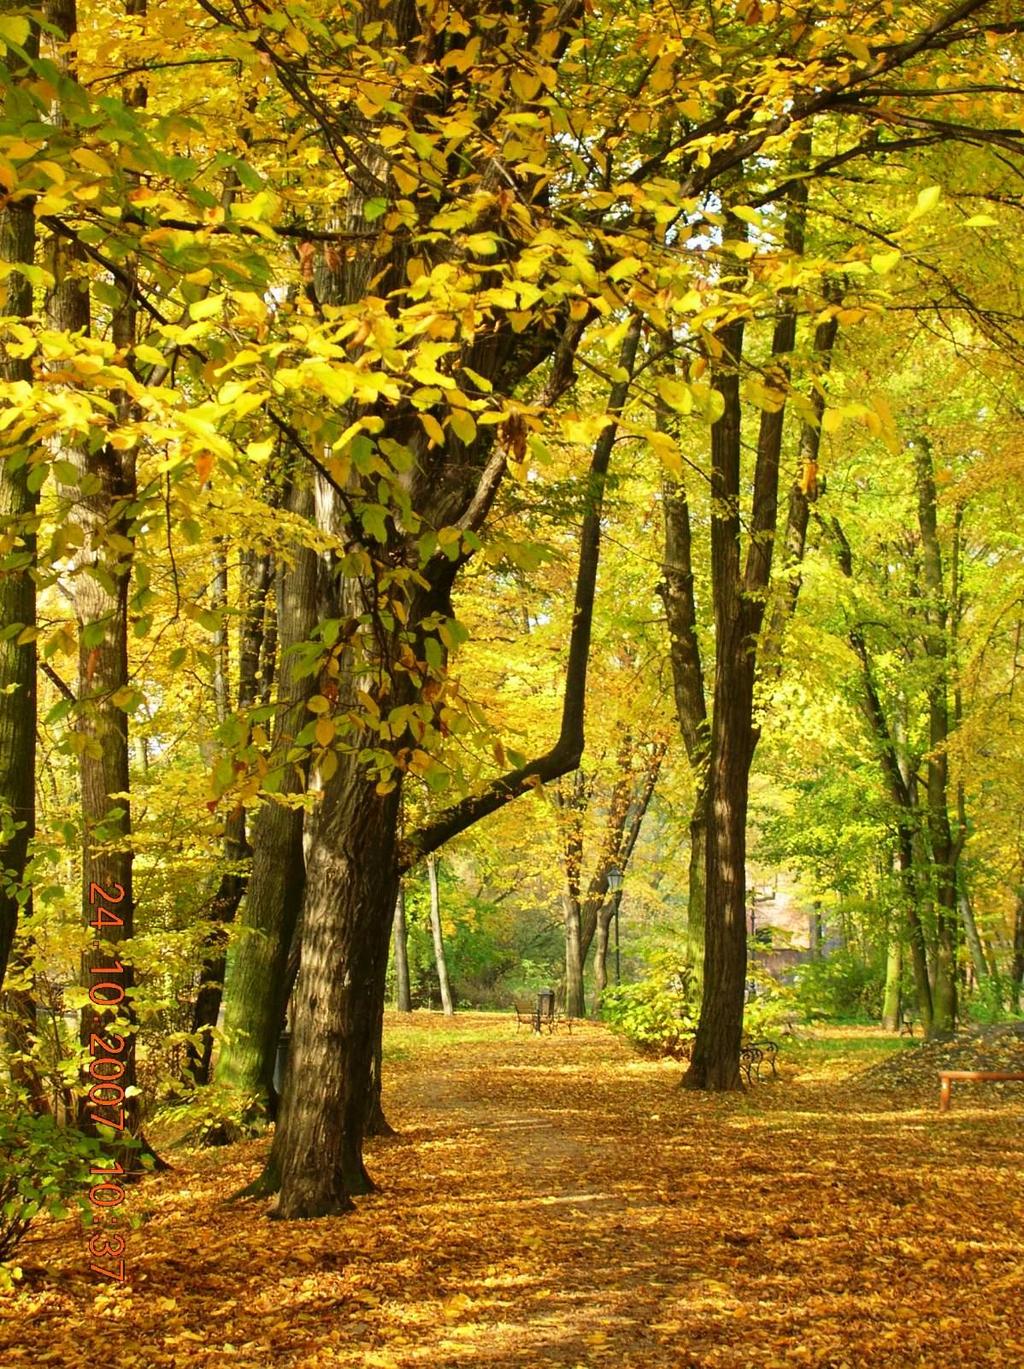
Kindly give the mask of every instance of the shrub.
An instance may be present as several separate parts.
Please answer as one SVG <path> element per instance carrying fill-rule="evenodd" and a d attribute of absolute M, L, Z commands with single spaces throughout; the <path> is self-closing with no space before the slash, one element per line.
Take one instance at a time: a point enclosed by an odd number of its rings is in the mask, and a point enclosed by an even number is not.
<path fill-rule="evenodd" d="M 809 1017 L 840 1019 L 847 1018 L 876 1018 L 880 1015 L 884 986 L 884 965 L 867 963 L 848 949 L 838 948 L 824 959 L 801 965 L 796 972 L 796 999 L 803 1013 Z"/>
<path fill-rule="evenodd" d="M 788 1028 L 795 1014 L 799 1011 L 794 991 L 781 983 L 771 974 L 755 966 L 750 971 L 748 982 L 753 984 L 756 993 L 745 1004 L 743 1022 L 744 1032 L 754 1039 L 769 1037 L 781 1028 Z"/>
<path fill-rule="evenodd" d="M 59 1127 L 50 1115 L 39 1116 L 27 1111 L 15 1100 L 8 1097 L 0 1101 L 0 1262 L 8 1260 L 37 1215 L 42 1212 L 58 1219 L 66 1217 L 72 1209 L 79 1208 L 87 1221 L 90 1214 L 88 1195 L 90 1184 L 95 1181 L 89 1169 L 104 1157 L 100 1142 L 71 1127 Z M 11 1271 L 0 1269 L 0 1282 L 10 1285 Z"/>
<path fill-rule="evenodd" d="M 661 957 L 650 977 L 639 982 L 607 988 L 602 997 L 601 1012 L 604 1020 L 613 1030 L 622 1034 L 639 1053 L 660 1057 L 680 1058 L 695 1029 L 699 1007 L 694 997 L 693 980 L 689 969 L 666 957 Z"/>

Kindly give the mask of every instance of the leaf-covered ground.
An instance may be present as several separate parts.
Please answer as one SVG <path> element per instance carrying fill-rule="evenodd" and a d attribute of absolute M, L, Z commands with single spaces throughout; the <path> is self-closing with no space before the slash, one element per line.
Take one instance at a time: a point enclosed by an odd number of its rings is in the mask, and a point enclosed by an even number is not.
<path fill-rule="evenodd" d="M 418 1013 L 411 1024 L 389 1021 L 387 1105 L 400 1137 L 372 1143 L 370 1164 L 382 1188 L 346 1217 L 294 1225 L 267 1221 L 262 1204 L 229 1205 L 225 1199 L 256 1173 L 265 1143 L 172 1156 L 174 1172 L 151 1176 L 130 1193 L 129 1204 L 145 1223 L 129 1236 L 129 1286 L 98 1284 L 74 1222 L 39 1227 L 22 1246 L 23 1283 L 0 1307 L 0 1364 L 148 1369 L 179 1366 L 301 1369 L 559 1365 L 667 1369 L 796 1365 L 946 1369 L 1024 1365 L 1024 1202 L 1022 1184 L 1024 1092 L 963 1091 L 946 1117 L 937 1115 L 937 1086 L 867 1088 L 855 1078 L 896 1044 L 877 1034 L 850 1032 L 783 1049 L 782 1079 L 735 1098 L 708 1099 L 679 1090 L 680 1066 L 638 1062 L 600 1027 L 535 1039 L 502 1018 L 465 1015 L 452 1025 Z"/>

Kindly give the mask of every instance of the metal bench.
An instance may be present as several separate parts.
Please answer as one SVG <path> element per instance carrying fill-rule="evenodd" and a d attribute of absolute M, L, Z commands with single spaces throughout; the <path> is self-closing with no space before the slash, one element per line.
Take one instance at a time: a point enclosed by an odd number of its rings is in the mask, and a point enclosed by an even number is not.
<path fill-rule="evenodd" d="M 770 1064 L 773 1078 L 778 1078 L 776 1063 L 779 1048 L 777 1042 L 766 1039 L 760 1040 L 745 1040 L 741 1048 L 740 1065 L 746 1076 L 748 1085 L 752 1084 L 754 1076 L 758 1081 L 762 1080 L 761 1065 L 766 1062 Z"/>

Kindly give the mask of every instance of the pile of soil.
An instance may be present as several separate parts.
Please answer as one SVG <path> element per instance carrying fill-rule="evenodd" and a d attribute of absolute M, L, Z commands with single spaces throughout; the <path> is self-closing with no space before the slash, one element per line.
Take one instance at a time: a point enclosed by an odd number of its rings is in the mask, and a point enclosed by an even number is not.
<path fill-rule="evenodd" d="M 881 1088 L 936 1087 L 938 1071 L 946 1069 L 1013 1071 L 1024 1073 L 1024 1021 L 983 1027 L 974 1026 L 952 1035 L 913 1045 L 894 1053 L 859 1076 L 860 1083 Z"/>

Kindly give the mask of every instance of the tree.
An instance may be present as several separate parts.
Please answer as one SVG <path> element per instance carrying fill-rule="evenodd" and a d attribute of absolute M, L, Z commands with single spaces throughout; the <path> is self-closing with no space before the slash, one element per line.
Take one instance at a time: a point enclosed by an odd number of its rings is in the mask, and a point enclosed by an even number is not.
<path fill-rule="evenodd" d="M 430 922 L 442 1009 L 446 1017 L 455 1013 L 448 974 L 441 917 L 438 877 L 438 858 L 432 854 L 426 860 L 430 890 Z"/>
<path fill-rule="evenodd" d="M 0 466 L 0 531 L 4 540 L 0 579 L 0 777 L 0 988 L 9 962 L 20 912 L 25 908 L 28 851 L 35 823 L 36 651 L 36 585 L 28 570 L 36 556 L 34 516 L 38 499 L 26 448 L 14 451 Z M 0 261 L 4 268 L 7 315 L 27 321 L 33 313 L 33 283 L 37 276 L 35 219 L 30 201 L 13 202 L 8 199 L 0 213 Z M 8 385 L 31 384 L 33 366 L 29 357 L 14 355 L 5 347 L 0 350 L 0 377 Z M 38 50 L 36 30 L 25 18 L 22 40 L 30 57 Z M 6 118 L 15 88 L 8 86 L 4 93 Z M 5 2 L 0 14 L 7 18 L 19 7 Z M 16 61 L 12 74 L 16 78 L 25 74 Z"/>

